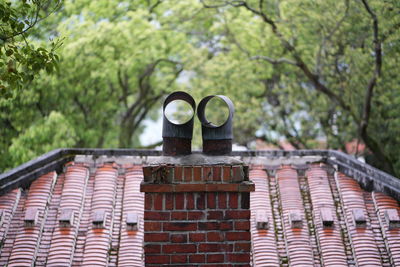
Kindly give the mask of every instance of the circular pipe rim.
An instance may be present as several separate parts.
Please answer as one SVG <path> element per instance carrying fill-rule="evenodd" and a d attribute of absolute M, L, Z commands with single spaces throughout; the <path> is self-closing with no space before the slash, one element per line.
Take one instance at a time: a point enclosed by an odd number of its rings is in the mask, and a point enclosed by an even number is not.
<path fill-rule="evenodd" d="M 168 95 L 164 102 L 163 107 L 163 117 L 170 123 L 177 126 L 184 125 L 190 122 L 194 119 L 196 111 L 196 105 L 195 101 L 191 95 L 185 92 L 181 91 L 177 91 Z M 174 101 L 176 101 L 177 100 L 182 100 L 186 102 L 192 107 L 193 113 L 190 119 L 189 119 L 185 122 L 180 124 L 175 123 L 169 120 L 165 114 L 165 110 L 168 105 L 169 104 Z"/>
<path fill-rule="evenodd" d="M 200 101 L 200 102 L 197 109 L 197 115 L 202 125 L 202 126 L 210 128 L 219 128 L 224 126 L 231 120 L 232 120 L 234 112 L 234 107 L 233 103 L 227 96 L 221 95 L 210 95 L 205 97 Z M 208 102 L 215 97 L 217 97 L 224 101 L 228 107 L 229 111 L 228 117 L 224 123 L 218 126 L 207 120 L 205 114 L 205 109 Z"/>

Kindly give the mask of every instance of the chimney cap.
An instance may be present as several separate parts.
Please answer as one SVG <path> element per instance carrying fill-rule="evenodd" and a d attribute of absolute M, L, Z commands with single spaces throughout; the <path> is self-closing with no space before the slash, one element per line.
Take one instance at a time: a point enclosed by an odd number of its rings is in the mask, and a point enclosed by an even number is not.
<path fill-rule="evenodd" d="M 209 95 L 201 100 L 198 107 L 197 114 L 202 126 L 203 153 L 211 155 L 229 155 L 232 151 L 233 127 L 233 123 L 234 107 L 233 102 L 227 97 L 223 95 Z M 229 111 L 228 117 L 223 124 L 218 126 L 208 121 L 205 115 L 205 111 L 207 103 L 214 97 L 216 97 L 224 101 L 228 107 Z"/>
<path fill-rule="evenodd" d="M 191 143 L 193 132 L 193 128 L 196 105 L 195 101 L 192 96 L 185 92 L 181 91 L 176 91 L 167 96 L 164 102 L 163 107 L 163 127 L 162 131 L 163 143 L 163 154 L 169 156 L 186 155 L 191 153 Z M 167 118 L 165 114 L 165 110 L 169 103 L 170 103 L 176 100 L 182 100 L 188 103 L 192 107 L 193 111 L 193 115 L 188 121 L 181 124 L 177 124 L 172 122 Z"/>

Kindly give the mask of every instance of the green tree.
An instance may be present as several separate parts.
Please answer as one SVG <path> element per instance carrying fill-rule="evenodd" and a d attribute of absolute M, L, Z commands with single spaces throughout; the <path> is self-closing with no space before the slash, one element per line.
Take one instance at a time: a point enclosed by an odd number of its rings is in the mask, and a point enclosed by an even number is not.
<path fill-rule="evenodd" d="M 65 116 L 57 112 L 51 112 L 49 116 L 44 118 L 43 119 L 32 124 L 24 133 L 13 139 L 10 148 L 10 153 L 12 161 L 15 167 L 39 155 L 60 147 L 73 147 L 76 143 L 76 135 L 73 128 Z"/>
<path fill-rule="evenodd" d="M 241 66 L 232 71 L 239 75 L 243 72 L 242 65 L 252 61 L 253 75 L 244 75 L 231 86 L 229 90 L 248 92 L 248 82 L 259 82 L 258 88 L 262 88 L 263 92 L 257 96 L 257 90 L 252 89 L 259 101 L 259 105 L 264 111 L 264 138 L 271 141 L 282 135 L 297 148 L 310 148 L 317 139 L 326 139 L 328 148 L 343 149 L 346 143 L 354 139 L 364 142 L 372 156 L 374 164 L 393 174 L 400 169 L 400 162 L 397 156 L 400 128 L 397 108 L 400 92 L 398 84 L 399 78 L 395 75 L 397 67 L 396 59 L 399 54 L 399 40 L 398 29 L 400 25 L 399 11 L 400 5 L 398 1 L 373 1 L 369 0 L 353 1 L 261 1 L 202 1 L 205 8 L 214 9 L 221 19 L 212 24 L 218 28 L 226 52 L 213 58 L 208 64 L 219 68 L 223 57 L 232 62 L 241 62 Z M 220 76 L 209 72 L 207 67 L 205 75 Z M 228 69 L 233 67 L 235 63 L 231 63 Z"/>
<path fill-rule="evenodd" d="M 31 82 L 29 90 L 17 95 L 12 101 L 8 101 L 2 113 L 4 127 L 1 142 L 4 155 L 15 153 L 10 147 L 12 138 L 25 135 L 29 125 L 47 117 L 54 111 L 61 113 L 68 119 L 69 125 L 76 134 L 74 146 L 83 147 L 140 147 L 138 138 L 143 129 L 142 120 L 156 116 L 157 105 L 167 93 L 179 89 L 176 81 L 183 69 L 184 61 L 179 54 L 192 48 L 185 41 L 186 36 L 171 29 L 160 29 L 160 18 L 165 10 L 156 11 L 156 5 L 144 1 L 133 5 L 116 1 L 112 2 L 105 1 L 66 1 L 62 10 L 51 23 L 58 23 L 57 34 L 66 37 L 64 44 L 59 50 L 61 57 L 59 64 L 60 71 L 51 75 L 43 75 Z M 39 138 L 43 143 L 47 138 Z M 10 166 L 8 162 L 3 165 Z M 60 147 L 64 144 L 59 142 Z"/>
<path fill-rule="evenodd" d="M 42 69 L 49 73 L 53 72 L 57 67 L 58 56 L 55 51 L 61 45 L 61 41 L 50 41 L 49 48 L 44 44 L 35 43 L 32 40 L 38 32 L 36 29 L 37 24 L 53 13 L 60 7 L 61 1 L 45 0 L 36 0 L 8 1 L 0 0 L 0 15 L 1 19 L 0 28 L 0 97 L 5 98 L 13 98 L 19 91 L 16 89 L 21 89 L 31 81 Z"/>
<path fill-rule="evenodd" d="M 256 136 L 277 144 L 284 138 L 296 148 L 313 148 L 325 143 L 327 148 L 345 150 L 346 143 L 355 140 L 367 146 L 367 161 L 395 175 L 400 173 L 400 161 L 397 156 L 400 142 L 400 82 L 398 74 L 400 11 L 400 2 L 393 0 L 384 1 L 374 0 L 341 1 L 265 0 L 231 1 L 164 0 L 136 1 L 79 0 L 65 1 L 61 10 L 39 24 L 37 42 L 43 40 L 52 25 L 59 25 L 51 31 L 54 36 L 66 36 L 65 43 L 60 50 L 60 72 L 40 76 L 32 81 L 27 89 L 15 94 L 11 101 L 1 102 L 0 119 L 0 149 L 5 160 L 1 161 L 0 169 L 12 166 L 11 146 L 30 131 L 31 125 L 42 125 L 53 112 L 62 114 L 75 134 L 73 145 L 79 147 L 138 147 L 144 118 L 156 118 L 164 95 L 175 90 L 187 90 L 198 100 L 209 94 L 224 94 L 229 96 L 235 103 L 234 133 L 236 142 L 249 146 Z M 196 144 L 200 144 L 200 126 L 196 123 Z M 49 143 L 56 145 L 57 141 L 48 139 Z M 46 144 L 46 138 L 37 138 Z"/>

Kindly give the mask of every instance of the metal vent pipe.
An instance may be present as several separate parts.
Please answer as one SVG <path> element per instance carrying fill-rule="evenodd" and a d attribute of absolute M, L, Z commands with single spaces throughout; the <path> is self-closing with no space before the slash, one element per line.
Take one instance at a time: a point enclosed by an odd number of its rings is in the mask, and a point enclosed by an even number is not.
<path fill-rule="evenodd" d="M 232 153 L 232 146 L 233 132 L 232 130 L 233 124 L 234 106 L 231 100 L 227 97 L 223 95 L 211 95 L 202 99 L 198 107 L 197 114 L 202 126 L 203 153 L 211 155 L 224 155 Z M 205 115 L 205 109 L 208 102 L 215 97 L 219 98 L 225 102 L 229 109 L 228 119 L 220 126 L 214 125 L 212 122 L 208 121 Z"/>
<path fill-rule="evenodd" d="M 163 142 L 163 155 L 169 156 L 182 155 L 187 155 L 191 153 L 191 144 L 193 132 L 193 128 L 194 116 L 196 108 L 195 102 L 192 96 L 187 93 L 181 91 L 177 91 L 172 93 L 168 95 L 164 102 L 163 107 L 163 128 L 162 132 Z M 165 110 L 168 104 L 176 100 L 182 100 L 188 103 L 192 107 L 193 111 L 193 116 L 186 122 L 181 124 L 177 124 L 172 122 L 167 118 L 165 114 Z"/>

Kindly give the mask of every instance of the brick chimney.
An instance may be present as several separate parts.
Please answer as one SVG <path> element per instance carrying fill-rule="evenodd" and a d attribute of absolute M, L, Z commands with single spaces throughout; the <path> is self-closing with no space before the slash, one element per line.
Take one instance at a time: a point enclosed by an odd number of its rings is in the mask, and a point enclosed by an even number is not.
<path fill-rule="evenodd" d="M 145 266 L 187 266 L 224 264 L 224 266 L 250 266 L 251 237 L 250 232 L 250 192 L 254 190 L 254 184 L 248 181 L 248 167 L 241 162 L 229 157 L 215 157 L 195 154 L 178 158 L 166 157 L 143 168 L 144 180 L 141 185 L 141 191 L 145 193 L 144 228 Z"/>

